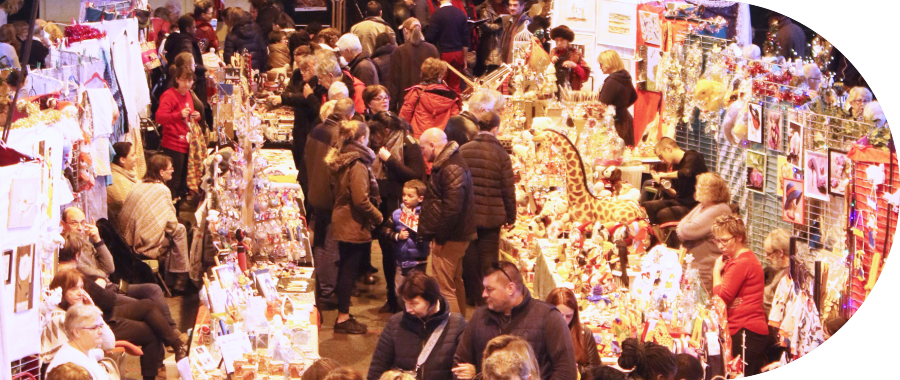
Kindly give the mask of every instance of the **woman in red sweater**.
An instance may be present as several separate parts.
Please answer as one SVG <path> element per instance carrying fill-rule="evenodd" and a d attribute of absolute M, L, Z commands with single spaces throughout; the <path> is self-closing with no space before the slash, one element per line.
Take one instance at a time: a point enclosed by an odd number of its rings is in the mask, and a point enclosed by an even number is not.
<path fill-rule="evenodd" d="M 186 196 L 186 182 L 189 146 L 191 137 L 188 119 L 196 121 L 200 119 L 200 113 L 195 111 L 192 96 L 190 92 L 195 79 L 193 70 L 187 66 L 176 67 L 173 77 L 174 82 L 171 88 L 165 91 L 160 99 L 160 104 L 156 114 L 156 121 L 161 125 L 162 133 L 161 145 L 163 153 L 171 158 L 174 170 L 172 178 L 167 184 L 174 198 Z"/>
<path fill-rule="evenodd" d="M 754 253 L 746 245 L 746 230 L 743 222 L 738 215 L 730 214 L 721 216 L 713 223 L 712 230 L 715 240 L 722 254 L 716 261 L 713 271 L 713 293 L 721 298 L 728 307 L 727 312 L 728 329 L 732 339 L 732 357 L 742 355 L 746 360 L 745 376 L 757 375 L 766 361 L 765 350 L 769 344 L 767 321 L 763 305 L 765 282 L 762 266 Z"/>

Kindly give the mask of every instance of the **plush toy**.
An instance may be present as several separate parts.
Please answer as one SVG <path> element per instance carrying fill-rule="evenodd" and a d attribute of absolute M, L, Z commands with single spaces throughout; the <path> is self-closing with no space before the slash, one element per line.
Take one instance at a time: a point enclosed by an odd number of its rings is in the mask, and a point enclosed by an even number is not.
<path fill-rule="evenodd" d="M 694 91 L 694 97 L 697 102 L 698 107 L 705 111 L 717 111 L 722 109 L 725 105 L 726 93 L 725 84 L 707 79 L 703 79 L 698 81 Z"/>
<path fill-rule="evenodd" d="M 745 139 L 747 135 L 747 126 L 746 122 L 747 108 L 747 104 L 745 101 L 738 99 L 731 103 L 728 107 L 722 122 L 722 132 L 728 141 L 733 145 L 737 145 Z"/>

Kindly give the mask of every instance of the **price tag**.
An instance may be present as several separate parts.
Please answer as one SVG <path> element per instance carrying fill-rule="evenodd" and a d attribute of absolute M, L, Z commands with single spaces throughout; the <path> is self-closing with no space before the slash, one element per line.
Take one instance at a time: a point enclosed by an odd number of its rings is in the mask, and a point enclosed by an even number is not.
<path fill-rule="evenodd" d="M 706 332 L 707 347 L 707 351 L 709 356 L 713 356 L 720 355 L 721 351 L 719 343 L 718 332 Z"/>

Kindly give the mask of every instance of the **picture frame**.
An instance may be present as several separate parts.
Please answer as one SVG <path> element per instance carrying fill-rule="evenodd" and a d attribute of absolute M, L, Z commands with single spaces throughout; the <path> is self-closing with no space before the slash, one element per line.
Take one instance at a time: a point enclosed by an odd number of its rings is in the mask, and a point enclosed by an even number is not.
<path fill-rule="evenodd" d="M 783 205 L 783 212 L 782 217 L 784 221 L 797 224 L 805 224 L 805 206 L 804 181 L 789 179 L 784 179 L 783 198 L 782 207 Z"/>
<path fill-rule="evenodd" d="M 777 156 L 778 179 L 777 194 L 779 196 L 783 196 L 784 183 L 784 179 L 802 180 L 802 169 L 789 163 L 786 156 Z"/>
<path fill-rule="evenodd" d="M 763 123 L 763 127 L 765 130 L 764 134 L 767 135 L 765 139 L 767 148 L 771 150 L 782 151 L 783 142 L 782 139 L 783 116 L 784 114 L 782 110 L 778 108 L 765 108 L 765 119 Z"/>
<path fill-rule="evenodd" d="M 275 287 L 275 284 L 268 269 L 253 271 L 256 286 L 260 295 L 270 301 L 277 301 L 278 297 L 277 291 Z"/>
<path fill-rule="evenodd" d="M 235 274 L 234 267 L 231 263 L 226 263 L 226 264 L 217 266 L 212 269 L 214 276 L 216 280 L 220 285 L 223 290 L 227 290 L 232 288 L 237 282 L 237 275 Z"/>
<path fill-rule="evenodd" d="M 3 271 L 2 276 L 5 285 L 10 285 L 12 281 L 13 267 L 13 250 L 6 250 L 2 252 L 2 261 L 0 261 L 0 268 L 1 266 Z"/>
<path fill-rule="evenodd" d="M 789 136 L 787 142 L 788 161 L 793 165 L 800 166 L 802 161 L 803 147 L 803 125 L 795 121 L 790 121 L 788 127 L 788 132 Z"/>
<path fill-rule="evenodd" d="M 809 198 L 827 201 L 830 199 L 828 190 L 829 186 L 828 177 L 828 154 L 810 150 L 806 150 L 805 157 L 803 163 L 805 190 L 805 195 Z"/>
<path fill-rule="evenodd" d="M 832 148 L 828 148 L 828 193 L 835 196 L 844 197 L 846 193 L 846 188 L 850 179 L 850 161 L 846 154 L 848 152 Z"/>
<path fill-rule="evenodd" d="M 765 194 L 766 180 L 767 158 L 765 153 L 750 150 L 746 150 L 746 182 L 745 186 L 748 190 L 759 193 Z"/>
<path fill-rule="evenodd" d="M 748 128 L 747 137 L 748 141 L 756 143 L 763 143 L 763 133 L 762 110 L 761 104 L 751 103 L 748 107 L 747 118 L 748 116 L 747 124 Z"/>
<path fill-rule="evenodd" d="M 33 274 L 35 266 L 34 245 L 19 246 L 16 251 L 16 276 L 14 306 L 14 312 L 18 313 L 31 310 L 34 302 L 33 291 L 33 286 L 34 278 Z"/>

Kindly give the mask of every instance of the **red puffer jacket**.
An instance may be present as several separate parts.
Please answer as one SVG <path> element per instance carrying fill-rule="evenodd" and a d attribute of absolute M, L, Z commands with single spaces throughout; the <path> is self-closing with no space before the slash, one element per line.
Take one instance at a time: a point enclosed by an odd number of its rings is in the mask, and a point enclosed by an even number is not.
<path fill-rule="evenodd" d="M 413 130 L 414 137 L 418 139 L 425 130 L 432 128 L 444 129 L 450 117 L 459 114 L 461 109 L 461 101 L 457 94 L 446 85 L 440 84 L 418 85 L 409 88 L 400 111 L 399 116 L 409 122 Z"/>

